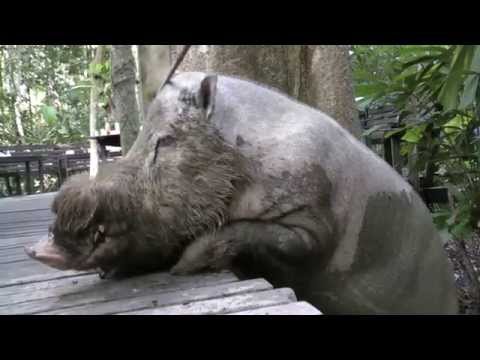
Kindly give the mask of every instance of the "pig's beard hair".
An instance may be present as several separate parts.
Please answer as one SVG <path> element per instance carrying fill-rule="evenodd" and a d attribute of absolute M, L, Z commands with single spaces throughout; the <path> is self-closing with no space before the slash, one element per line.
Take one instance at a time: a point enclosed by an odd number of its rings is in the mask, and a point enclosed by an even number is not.
<path fill-rule="evenodd" d="M 181 164 L 170 168 L 148 168 L 145 180 L 146 192 L 158 204 L 157 209 L 166 204 L 173 210 L 174 217 L 172 226 L 181 238 L 185 238 L 190 241 L 205 233 L 214 232 L 228 221 L 228 211 L 231 199 L 235 193 L 249 181 L 247 162 L 236 150 L 226 143 L 216 134 L 209 134 L 199 129 L 197 134 L 189 134 L 191 141 L 187 143 Z"/>
<path fill-rule="evenodd" d="M 130 222 L 134 231 L 133 235 L 138 246 L 144 241 L 147 246 L 161 247 L 163 256 L 175 253 L 202 234 L 214 232 L 228 221 L 228 207 L 233 196 L 249 179 L 245 159 L 217 135 L 198 130 L 198 134 L 190 134 L 190 140 L 182 144 L 182 161 L 172 166 L 152 166 L 139 156 L 121 160 L 110 166 L 101 167 L 96 179 L 92 181 L 88 179 L 88 174 L 77 175 L 69 179 L 59 197 L 55 201 L 57 213 L 57 223 L 62 229 L 72 233 L 95 225 L 98 217 L 113 223 Z M 86 248 L 80 252 L 85 256 L 91 244 L 71 243 L 74 248 L 81 245 Z M 74 239 L 66 239 L 68 245 Z"/>

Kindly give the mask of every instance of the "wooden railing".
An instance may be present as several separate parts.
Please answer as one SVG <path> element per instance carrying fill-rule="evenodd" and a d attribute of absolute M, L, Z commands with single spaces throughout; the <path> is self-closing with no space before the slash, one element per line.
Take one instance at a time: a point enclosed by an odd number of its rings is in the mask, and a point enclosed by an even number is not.
<path fill-rule="evenodd" d="M 45 192 L 58 190 L 67 178 L 73 174 L 84 171 L 88 171 L 90 163 L 89 144 L 76 144 L 74 145 L 28 145 L 0 146 L 0 187 L 4 189 L 0 192 L 0 196 L 8 196 L 30 194 L 37 192 Z M 99 144 L 99 152 L 101 152 L 101 161 L 111 161 L 121 156 L 121 151 L 107 151 L 106 146 Z M 53 188 L 46 186 L 46 177 L 53 180 L 55 185 Z M 34 185 L 33 180 L 38 180 L 38 185 Z"/>

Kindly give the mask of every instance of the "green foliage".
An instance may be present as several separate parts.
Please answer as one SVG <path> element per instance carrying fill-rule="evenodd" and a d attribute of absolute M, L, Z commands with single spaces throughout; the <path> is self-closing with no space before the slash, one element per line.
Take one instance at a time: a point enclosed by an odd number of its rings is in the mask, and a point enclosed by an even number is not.
<path fill-rule="evenodd" d="M 105 85 L 100 95 L 101 103 L 99 107 L 99 127 L 108 117 L 107 105 L 111 96 L 110 85 L 110 78 L 111 68 L 109 58 L 103 63 L 93 69 L 90 65 L 93 58 L 94 47 L 73 45 L 69 46 L 35 45 L 0 45 L 0 144 L 14 144 L 20 141 L 18 131 L 15 120 L 17 111 L 24 129 L 26 143 L 73 143 L 85 140 L 89 133 L 89 106 L 91 81 L 90 74 L 98 76 Z"/>
<path fill-rule="evenodd" d="M 357 95 L 362 97 L 358 107 L 376 103 L 393 104 L 404 115 L 413 114 L 414 120 L 404 124 L 401 128 L 390 132 L 385 136 L 401 135 L 402 143 L 401 153 L 406 156 L 416 153 L 415 167 L 428 179 L 433 179 L 436 184 L 449 186 L 454 192 L 454 207 L 435 213 L 435 221 L 439 227 L 446 228 L 454 237 L 465 238 L 473 231 L 478 229 L 480 218 L 480 211 L 477 207 L 480 202 L 480 89 L 479 85 L 480 71 L 480 46 L 459 45 L 456 46 L 354 46 L 353 61 Z"/>
<path fill-rule="evenodd" d="M 422 124 L 420 125 L 408 128 L 405 132 L 401 139 L 405 142 L 411 144 L 417 144 L 423 139 L 427 124 Z"/>
<path fill-rule="evenodd" d="M 54 125 L 57 120 L 57 113 L 54 107 L 51 106 L 43 105 L 40 110 L 43 116 L 43 119 L 50 125 Z"/>

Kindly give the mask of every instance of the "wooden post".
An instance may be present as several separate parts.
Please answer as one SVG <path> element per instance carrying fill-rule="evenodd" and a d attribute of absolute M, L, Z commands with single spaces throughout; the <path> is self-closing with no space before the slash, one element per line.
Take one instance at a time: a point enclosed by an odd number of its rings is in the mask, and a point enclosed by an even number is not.
<path fill-rule="evenodd" d="M 38 162 L 38 173 L 40 185 L 40 191 L 43 193 L 45 191 L 43 175 L 43 163 L 42 159 L 39 159 Z"/>
<path fill-rule="evenodd" d="M 401 159 L 400 152 L 400 144 L 398 139 L 394 137 L 390 137 L 384 141 L 385 160 L 398 172 L 401 173 L 402 169 Z"/>
<path fill-rule="evenodd" d="M 63 183 L 63 172 L 62 163 L 62 159 L 61 154 L 57 159 L 57 164 L 58 172 L 57 170 L 58 178 L 58 189 L 60 189 L 60 188 Z"/>
<path fill-rule="evenodd" d="M 107 159 L 108 153 L 105 146 L 101 144 L 97 144 L 99 153 L 100 160 L 105 161 Z"/>
<path fill-rule="evenodd" d="M 11 196 L 12 194 L 12 190 L 10 182 L 10 176 L 6 175 L 7 176 L 4 176 L 5 181 L 8 195 Z"/>
<path fill-rule="evenodd" d="M 20 177 L 17 173 L 14 177 L 15 177 L 16 189 L 16 194 L 18 195 L 22 195 L 22 193 Z"/>
<path fill-rule="evenodd" d="M 30 165 L 30 161 L 26 161 L 25 163 L 26 175 L 26 190 L 27 194 L 32 194 L 33 190 L 32 187 L 31 170 Z"/>
<path fill-rule="evenodd" d="M 65 178 L 66 180 L 69 176 L 69 160 L 68 155 L 64 155 L 64 160 L 65 174 Z M 97 166 L 98 164 L 98 159 L 97 161 Z"/>

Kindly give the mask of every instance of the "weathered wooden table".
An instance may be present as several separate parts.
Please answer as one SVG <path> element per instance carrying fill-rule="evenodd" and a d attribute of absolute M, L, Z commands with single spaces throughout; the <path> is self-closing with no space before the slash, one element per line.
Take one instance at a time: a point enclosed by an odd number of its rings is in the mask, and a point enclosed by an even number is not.
<path fill-rule="evenodd" d="M 54 193 L 46 194 L 0 199 L 0 314 L 82 314 L 86 315 L 103 314 L 154 315 L 231 314 L 242 314 L 267 315 L 271 314 L 316 315 L 321 313 L 308 303 L 298 301 L 293 291 L 287 288 L 274 289 L 265 279 L 241 281 L 229 272 L 207 274 L 191 276 L 173 276 L 167 273 L 156 273 L 119 280 L 101 280 L 97 274 L 59 271 L 50 268 L 32 260 L 24 253 L 24 246 L 34 243 L 40 236 L 45 234 L 54 216 L 49 209 Z"/>

